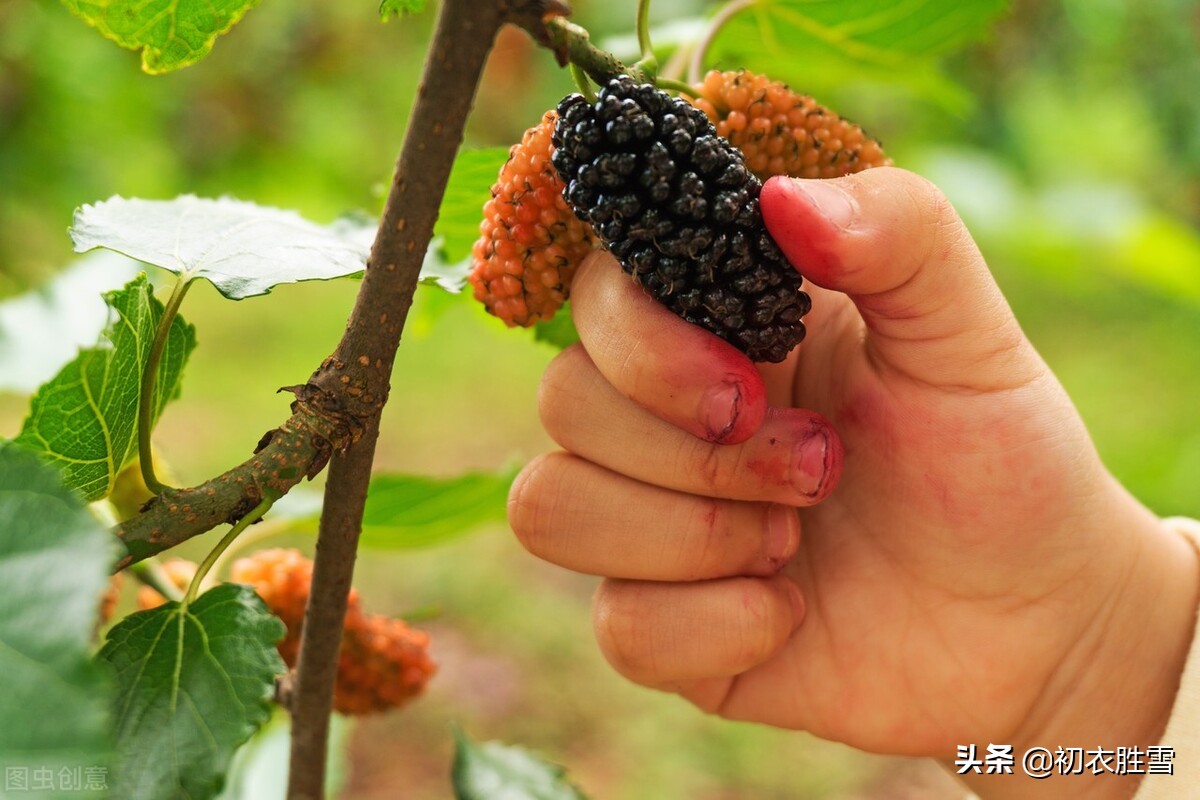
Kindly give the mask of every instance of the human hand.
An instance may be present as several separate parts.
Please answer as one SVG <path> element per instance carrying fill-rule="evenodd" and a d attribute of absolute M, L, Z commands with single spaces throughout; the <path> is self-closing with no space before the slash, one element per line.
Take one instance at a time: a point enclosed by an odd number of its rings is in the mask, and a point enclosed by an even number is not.
<path fill-rule="evenodd" d="M 510 521 L 528 550 L 562 566 L 607 577 L 596 597 L 596 634 L 614 668 L 643 685 L 677 692 L 700 707 L 724 716 L 802 729 L 870 751 L 952 758 L 957 745 L 1080 746 L 1151 744 L 1161 736 L 1189 642 L 1196 599 L 1196 556 L 1110 478 L 1063 389 L 1021 332 L 972 239 L 944 197 L 922 179 L 901 170 L 877 169 L 834 181 L 770 180 L 760 198 L 767 225 L 787 256 L 811 282 L 810 338 L 782 364 L 753 366 L 733 348 L 656 305 L 604 254 L 593 257 L 576 276 L 571 299 L 583 346 L 564 351 L 545 374 L 540 403 L 544 426 L 566 452 L 540 457 L 517 480 L 510 499 Z M 1109 778 L 1103 791 L 1128 792 L 1129 784 Z"/>

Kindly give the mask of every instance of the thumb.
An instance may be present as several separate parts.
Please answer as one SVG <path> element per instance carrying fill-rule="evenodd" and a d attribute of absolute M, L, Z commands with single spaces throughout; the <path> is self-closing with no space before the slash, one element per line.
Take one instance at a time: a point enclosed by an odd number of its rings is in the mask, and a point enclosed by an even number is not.
<path fill-rule="evenodd" d="M 766 226 L 792 264 L 813 284 L 847 294 L 865 321 L 873 363 L 939 387 L 984 391 L 1020 386 L 1036 377 L 1040 362 L 1026 340 L 968 231 L 943 194 L 928 181 L 910 172 L 893 168 L 876 168 L 839 179 L 803 180 L 774 177 L 763 186 L 760 203 Z"/>

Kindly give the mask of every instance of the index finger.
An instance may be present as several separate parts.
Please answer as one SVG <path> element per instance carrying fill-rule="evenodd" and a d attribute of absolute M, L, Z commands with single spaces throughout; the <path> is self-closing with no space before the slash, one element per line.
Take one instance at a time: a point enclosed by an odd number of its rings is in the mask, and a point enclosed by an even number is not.
<path fill-rule="evenodd" d="M 768 406 L 763 378 L 746 355 L 709 332 L 683 321 L 653 299 L 626 274 L 607 251 L 597 251 L 582 264 L 573 280 L 571 292 L 572 313 L 583 345 L 603 376 L 621 393 L 663 420 L 702 439 L 716 443 L 738 443 L 747 440 L 761 425 Z"/>

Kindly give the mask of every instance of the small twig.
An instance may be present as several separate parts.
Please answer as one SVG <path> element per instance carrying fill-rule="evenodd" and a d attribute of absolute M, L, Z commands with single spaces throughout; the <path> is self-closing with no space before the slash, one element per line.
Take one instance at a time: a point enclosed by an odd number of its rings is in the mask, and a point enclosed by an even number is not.
<path fill-rule="evenodd" d="M 140 467 L 144 482 L 152 494 L 157 495 L 170 488 L 158 480 L 155 472 L 151 444 L 151 434 L 157 405 L 155 396 L 159 367 L 174 322 L 191 282 L 185 276 L 180 276 L 174 286 L 155 334 L 141 380 L 138 415 L 138 440 Z"/>
<path fill-rule="evenodd" d="M 545 25 L 548 36 L 548 44 L 557 54 L 561 64 L 575 63 L 586 72 L 588 76 L 602 86 L 612 78 L 622 74 L 629 75 L 641 82 L 650 82 L 646 72 L 635 65 L 626 65 L 610 53 L 592 44 L 588 32 L 583 28 L 562 18 L 555 18 Z"/>
<path fill-rule="evenodd" d="M 693 49 L 688 71 L 688 82 L 698 85 L 704 76 L 704 63 L 709 49 L 724 26 L 735 16 L 742 11 L 751 7 L 756 4 L 757 0 L 733 0 L 724 6 L 712 20 L 701 39 Z"/>

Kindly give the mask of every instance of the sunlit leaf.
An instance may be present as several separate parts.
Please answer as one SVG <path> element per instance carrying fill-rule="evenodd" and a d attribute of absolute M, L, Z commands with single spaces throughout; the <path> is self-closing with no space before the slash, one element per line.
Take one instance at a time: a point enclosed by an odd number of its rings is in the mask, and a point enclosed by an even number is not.
<path fill-rule="evenodd" d="M 453 293 L 460 293 L 466 285 L 471 266 L 470 257 L 454 262 L 447 258 L 443 239 L 437 236 L 429 245 L 420 272 L 420 283 L 437 286 L 446 291 Z"/>
<path fill-rule="evenodd" d="M 0 769 L 10 779 L 37 767 L 56 776 L 65 768 L 70 774 L 88 768 L 96 782 L 105 782 L 111 746 L 107 736 L 110 688 L 87 654 L 102 591 L 108 585 L 108 571 L 116 555 L 116 540 L 87 510 L 79 496 L 63 485 L 57 472 L 17 446 L 0 446 L 0 673 L 5 677 L 0 697 Z M 29 782 L 18 796 L 44 799 L 65 794 L 35 791 Z M 5 788 L 21 790 L 10 782 Z"/>
<path fill-rule="evenodd" d="M 30 413 L 16 441 L 60 468 L 67 484 L 92 501 L 108 494 L 119 471 L 137 451 L 137 420 L 141 380 L 154 337 L 165 310 L 155 297 L 144 273 L 122 289 L 103 296 L 115 316 L 99 345 L 82 351 L 34 395 Z M 167 402 L 178 394 L 182 370 L 195 344 L 195 329 L 177 316 L 172 323 L 157 376 L 153 418 L 157 419 Z"/>
<path fill-rule="evenodd" d="M 473 244 L 478 237 L 484 204 L 491 198 L 490 187 L 495 183 L 500 169 L 508 159 L 508 148 L 497 147 L 460 151 L 454 163 L 435 227 L 435 235 L 441 237 L 446 259 L 452 263 L 468 258 Z"/>
<path fill-rule="evenodd" d="M 1009 5 L 1008 0 L 982 0 L 966 3 L 956 0 L 908 0 L 886 4 L 873 0 L 846 0 L 815 2 L 811 0 L 759 0 L 730 19 L 709 50 L 708 65 L 724 68 L 744 68 L 783 80 L 804 91 L 829 88 L 831 84 L 857 79 L 905 83 L 915 90 L 952 104 L 962 104 L 961 91 L 939 73 L 936 60 L 984 36 L 992 23 Z"/>
<path fill-rule="evenodd" d="M 1126 239 L 1117 250 L 1117 267 L 1123 276 L 1170 296 L 1186 299 L 1194 303 L 1200 302 L 1200 236 L 1195 228 L 1165 215 L 1147 213 L 1132 226 Z"/>
<path fill-rule="evenodd" d="M 145 71 L 152 74 L 168 72 L 197 62 L 210 52 L 217 37 L 232 28 L 260 0 L 62 0 L 67 7 L 106 37 L 125 48 L 142 51 L 142 66 Z"/>
<path fill-rule="evenodd" d="M 509 488 L 515 475 L 515 469 L 492 473 L 467 473 L 453 478 L 441 479 L 417 475 L 381 474 L 371 479 L 363 522 L 362 541 L 363 546 L 385 548 L 409 548 L 433 545 L 471 532 L 488 523 L 502 523 L 506 518 L 506 501 Z"/>
<path fill-rule="evenodd" d="M 505 745 L 497 742 L 473 743 L 460 731 L 455 730 L 456 747 L 452 771 L 452 779 L 456 800 L 566 800 L 585 800 L 585 795 L 567 780 L 565 768 L 551 763 L 522 747 Z"/>
<path fill-rule="evenodd" d="M 164 201 L 115 198 L 77 209 L 71 234 L 79 253 L 101 246 L 173 272 L 185 279 L 206 278 L 229 299 L 239 299 L 268 293 L 275 285 L 308 280 L 339 278 L 362 271 L 369 253 L 370 239 L 365 237 L 361 226 L 341 221 L 326 227 L 306 220 L 296 213 L 227 198 L 211 199 L 186 195 Z"/>
<path fill-rule="evenodd" d="M 284 635 L 285 627 L 248 585 L 223 584 L 200 596 L 186 608 L 174 602 L 129 616 L 109 631 L 107 642 L 96 658 L 111 667 L 118 686 L 116 721 L 118 762 L 113 775 L 112 797 L 212 799 L 221 789 L 235 751 L 269 719 L 275 678 L 286 669 L 274 645 Z"/>
<path fill-rule="evenodd" d="M 31 393 L 51 377 L 83 347 L 95 343 L 105 325 L 109 312 L 101 296 L 102 292 L 120 287 L 136 276 L 139 270 L 136 262 L 116 253 L 101 251 L 80 258 L 75 264 L 38 289 L 0 301 L 0 391 Z"/>
<path fill-rule="evenodd" d="M 381 17 L 385 22 L 393 16 L 400 17 L 408 14 L 419 13 L 425 9 L 425 0 L 382 0 L 379 9 Z"/>

